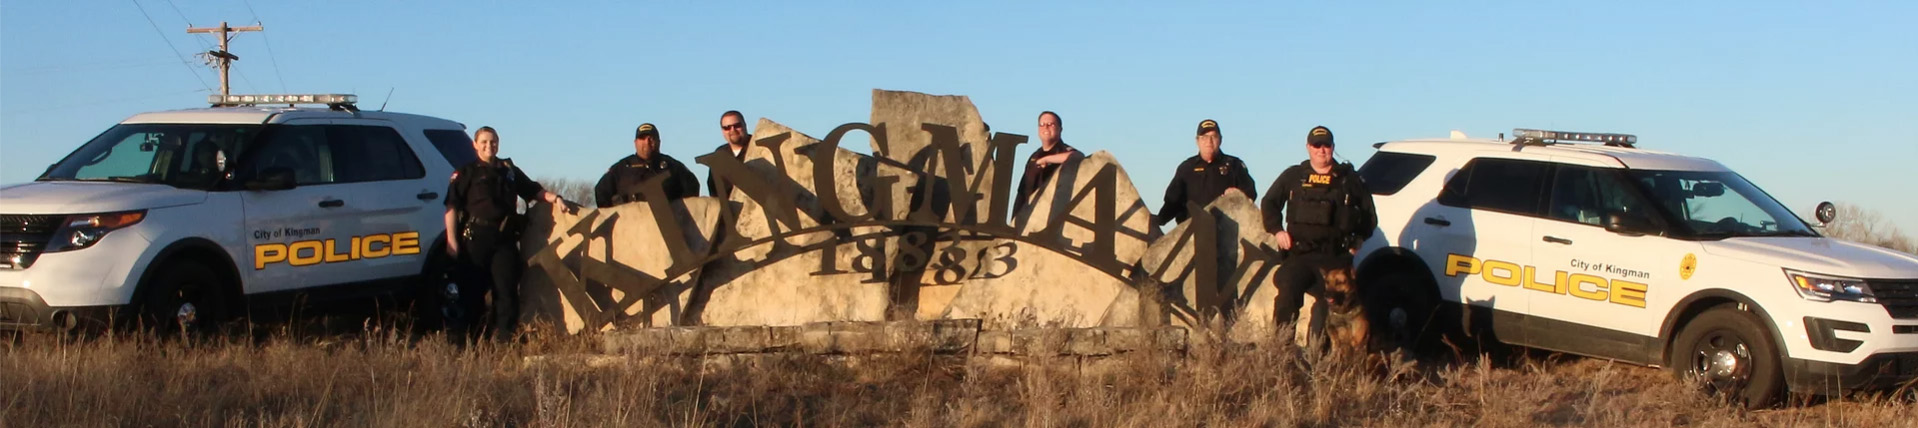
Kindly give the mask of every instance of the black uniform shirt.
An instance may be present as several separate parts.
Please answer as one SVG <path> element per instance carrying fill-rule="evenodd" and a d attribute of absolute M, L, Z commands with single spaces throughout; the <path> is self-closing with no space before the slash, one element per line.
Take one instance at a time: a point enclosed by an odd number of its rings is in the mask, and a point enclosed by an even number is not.
<path fill-rule="evenodd" d="M 1285 170 L 1275 179 L 1261 203 L 1263 222 L 1268 234 L 1284 230 L 1290 232 L 1296 250 L 1310 251 L 1339 249 L 1353 247 L 1371 236 L 1377 224 L 1372 195 L 1350 164 L 1336 164 L 1330 174 L 1318 174 L 1310 165 L 1309 160 Z"/>
<path fill-rule="evenodd" d="M 1183 221 L 1191 215 L 1187 211 L 1187 202 L 1197 203 L 1201 207 L 1209 205 L 1228 189 L 1238 188 L 1250 199 L 1257 200 L 1255 184 L 1243 162 L 1236 157 L 1219 153 L 1212 162 L 1205 162 L 1201 156 L 1195 155 L 1179 165 L 1164 195 L 1164 202 L 1155 220 L 1162 225 L 1172 221 Z"/>
<path fill-rule="evenodd" d="M 724 200 L 729 198 L 734 186 L 720 177 L 716 177 L 709 168 L 707 183 L 707 187 L 710 196 Z M 732 156 L 737 160 L 744 161 L 746 150 L 742 149 L 737 153 L 733 153 L 730 144 L 721 144 L 715 149 L 714 153 Z"/>
<path fill-rule="evenodd" d="M 664 191 L 668 201 L 698 195 L 698 180 L 684 164 L 669 156 L 662 153 L 656 155 L 651 162 L 644 161 L 638 155 L 629 155 L 612 165 L 595 186 L 595 199 L 598 207 L 608 207 L 629 202 L 644 201 L 644 196 L 641 192 L 641 183 L 648 179 L 665 173 Z"/>
<path fill-rule="evenodd" d="M 531 201 L 538 200 L 544 189 L 536 182 L 529 178 L 508 159 L 501 158 L 490 163 L 477 160 L 455 171 L 449 184 L 445 201 L 446 207 L 465 213 L 469 219 L 484 222 L 495 223 L 516 212 L 516 197 Z"/>
<path fill-rule="evenodd" d="M 1035 164 L 1040 158 L 1066 152 L 1076 152 L 1074 148 L 1061 141 L 1050 150 L 1041 148 L 1030 155 L 1027 162 L 1016 193 L 1015 207 L 1022 207 L 1033 202 L 1029 199 L 1034 197 L 1056 171 L 1060 168 L 1061 164 L 1051 164 L 1040 167 Z"/>

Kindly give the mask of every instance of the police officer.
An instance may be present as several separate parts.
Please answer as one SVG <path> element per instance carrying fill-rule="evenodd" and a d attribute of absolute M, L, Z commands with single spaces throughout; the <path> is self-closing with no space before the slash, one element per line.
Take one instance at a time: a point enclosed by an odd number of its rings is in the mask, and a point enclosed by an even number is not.
<path fill-rule="evenodd" d="M 473 317 L 484 310 L 485 289 L 474 284 L 490 284 L 493 297 L 492 333 L 499 339 L 511 337 L 518 316 L 517 295 L 521 260 L 517 245 L 523 222 L 517 213 L 517 198 L 544 201 L 556 207 L 571 207 L 569 202 L 530 179 L 508 159 L 497 158 L 499 139 L 496 131 L 490 127 L 482 127 L 475 131 L 473 142 L 479 160 L 455 170 L 447 189 L 445 221 L 448 253 L 459 262 L 460 303 L 466 315 L 452 321 L 456 330 L 465 330 Z"/>
<path fill-rule="evenodd" d="M 646 123 L 637 127 L 634 143 L 636 154 L 623 158 L 610 167 L 595 186 L 595 199 L 598 207 L 609 207 L 625 203 L 646 200 L 640 186 L 646 180 L 662 174 L 666 176 L 663 187 L 667 200 L 674 200 L 698 195 L 698 180 L 684 164 L 671 157 L 660 152 L 660 136 L 654 124 Z"/>
<path fill-rule="evenodd" d="M 1280 323 L 1295 322 L 1305 291 L 1320 284 L 1319 269 L 1349 267 L 1359 245 L 1372 234 L 1377 224 L 1371 193 L 1349 163 L 1335 163 L 1333 159 L 1334 141 L 1330 130 L 1320 125 L 1312 129 L 1307 138 L 1308 160 L 1283 171 L 1268 190 L 1261 207 L 1264 225 L 1285 252 L 1285 258 L 1273 279 L 1278 294 L 1275 311 L 1276 320 Z"/>
<path fill-rule="evenodd" d="M 714 153 L 733 157 L 737 160 L 744 161 L 749 137 L 751 133 L 746 127 L 743 114 L 735 109 L 723 113 L 720 122 L 722 133 L 725 143 L 715 148 Z M 710 196 L 724 200 L 729 198 L 733 188 L 732 184 L 708 170 L 707 185 Z"/>
<path fill-rule="evenodd" d="M 1041 147 L 1029 156 L 1025 169 L 1018 184 L 1014 206 L 1014 213 L 1024 213 L 1036 202 L 1031 200 L 1040 190 L 1063 163 L 1084 156 L 1074 148 L 1062 141 L 1063 122 L 1059 115 L 1051 111 L 1043 111 L 1038 117 L 1038 134 L 1042 143 Z"/>
<path fill-rule="evenodd" d="M 1207 206 L 1229 189 L 1238 189 L 1250 199 L 1257 199 L 1255 184 L 1243 162 L 1239 158 L 1221 153 L 1222 135 L 1216 120 L 1206 119 L 1199 123 L 1196 139 L 1198 154 L 1186 160 L 1178 166 L 1164 196 L 1164 203 L 1155 218 L 1156 224 L 1163 225 L 1173 221 L 1183 221 L 1189 217 L 1187 202 L 1192 202 L 1201 207 Z"/>

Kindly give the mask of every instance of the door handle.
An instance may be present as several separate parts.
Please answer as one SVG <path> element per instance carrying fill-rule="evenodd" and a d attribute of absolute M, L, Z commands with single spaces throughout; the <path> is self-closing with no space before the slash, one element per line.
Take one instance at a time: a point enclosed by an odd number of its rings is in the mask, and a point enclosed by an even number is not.
<path fill-rule="evenodd" d="M 1426 224 L 1439 226 L 1443 227 L 1450 226 L 1451 222 L 1442 218 L 1436 217 L 1425 217 L 1422 221 Z"/>
<path fill-rule="evenodd" d="M 334 199 L 326 199 L 328 200 L 323 200 L 318 203 L 318 206 L 324 208 L 332 208 L 344 206 L 345 204 L 344 200 Z"/>
<path fill-rule="evenodd" d="M 424 192 L 416 195 L 416 198 L 423 201 L 429 201 L 434 199 L 438 197 L 438 193 L 434 192 Z"/>
<path fill-rule="evenodd" d="M 1572 240 L 1551 236 L 1548 235 L 1543 237 L 1544 242 L 1561 244 L 1568 245 L 1574 244 Z"/>

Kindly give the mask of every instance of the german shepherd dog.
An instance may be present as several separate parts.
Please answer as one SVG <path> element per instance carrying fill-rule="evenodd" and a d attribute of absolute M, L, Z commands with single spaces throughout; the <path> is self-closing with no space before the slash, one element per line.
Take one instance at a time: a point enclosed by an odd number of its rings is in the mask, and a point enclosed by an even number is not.
<path fill-rule="evenodd" d="M 1324 327 L 1333 357 L 1353 357 L 1366 354 L 1373 350 L 1370 323 L 1353 277 L 1353 269 L 1348 266 L 1320 269 L 1324 294 L 1324 300 L 1327 305 L 1327 317 Z"/>

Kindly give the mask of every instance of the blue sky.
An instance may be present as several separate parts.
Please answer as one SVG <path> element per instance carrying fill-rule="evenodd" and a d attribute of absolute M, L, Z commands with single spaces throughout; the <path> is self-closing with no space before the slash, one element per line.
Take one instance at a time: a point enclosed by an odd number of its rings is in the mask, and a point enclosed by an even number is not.
<path fill-rule="evenodd" d="M 620 2 L 267 2 L 166 0 L 41 2 L 10 0 L 0 3 L 0 182 L 23 182 L 111 124 L 137 112 L 200 106 L 217 78 L 202 65 L 183 65 L 176 54 L 204 51 L 212 38 L 184 33 L 185 26 L 263 21 L 269 32 L 237 35 L 235 93 L 351 92 L 371 109 L 391 96 L 389 108 L 500 128 L 503 152 L 534 175 L 592 180 L 631 148 L 632 129 L 644 121 L 661 127 L 665 152 L 688 162 L 721 142 L 716 116 L 732 108 L 819 136 L 840 123 L 867 120 L 873 87 L 971 96 L 995 131 L 1033 135 L 1037 111 L 1056 110 L 1066 118 L 1065 140 L 1085 150 L 1109 150 L 1122 161 L 1154 208 L 1177 162 L 1193 153 L 1192 131 L 1199 119 L 1216 118 L 1224 128 L 1224 151 L 1245 158 L 1262 189 L 1283 167 L 1304 159 L 1303 136 L 1315 124 L 1335 130 L 1343 158 L 1362 163 L 1378 140 L 1445 136 L 1450 129 L 1485 137 L 1523 127 L 1638 134 L 1644 147 L 1714 158 L 1733 167 L 1801 214 L 1820 200 L 1847 201 L 1878 211 L 1909 232 L 1918 232 L 1918 165 L 1918 2 L 1820 2 L 1382 2 L 1366 4 L 1171 3 L 833 2 L 819 5 Z"/>

